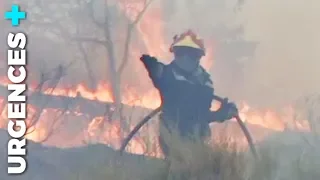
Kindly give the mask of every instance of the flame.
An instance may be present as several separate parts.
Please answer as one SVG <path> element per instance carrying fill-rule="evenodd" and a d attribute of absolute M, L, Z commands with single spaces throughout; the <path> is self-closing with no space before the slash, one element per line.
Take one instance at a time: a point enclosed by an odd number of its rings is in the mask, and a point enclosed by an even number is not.
<path fill-rule="evenodd" d="M 76 119 L 85 116 L 83 113 L 77 111 L 77 109 L 69 110 L 65 112 L 61 112 L 62 110 L 46 108 L 41 109 L 30 104 L 28 104 L 28 117 L 26 121 L 28 125 L 28 131 L 26 138 L 30 139 L 37 142 L 43 142 L 55 128 L 62 126 L 62 122 L 68 120 L 67 116 L 72 115 Z M 103 143 L 114 148 L 118 149 L 123 139 L 128 133 L 134 127 L 135 123 L 127 124 L 128 128 L 124 131 L 120 120 L 111 120 L 106 117 L 94 117 L 88 121 L 86 130 L 82 132 L 82 140 L 88 143 Z M 68 88 L 58 87 L 54 89 L 47 89 L 42 92 L 45 94 L 49 94 L 55 96 L 64 96 L 73 97 L 80 96 L 89 100 L 93 100 L 107 102 L 112 102 L 111 99 L 110 87 L 106 83 L 102 82 L 98 85 L 96 90 L 91 90 L 83 83 L 77 85 L 73 88 Z M 259 111 L 252 109 L 247 103 L 242 103 L 240 110 L 240 115 L 245 122 L 252 124 L 254 124 L 277 131 L 282 131 L 286 128 L 285 123 L 281 120 L 290 117 L 283 117 L 271 110 Z M 161 152 L 159 148 L 157 137 L 157 124 L 152 124 L 151 126 L 142 128 L 142 132 L 129 143 L 127 151 L 138 154 L 146 154 L 152 156 L 161 157 Z M 158 93 L 154 94 L 146 94 L 142 96 L 141 101 L 133 101 L 139 97 L 138 94 L 134 93 L 134 88 L 127 88 L 126 92 L 123 95 L 123 103 L 129 106 L 139 106 L 153 109 L 159 105 L 160 101 Z M 6 103 L 4 99 L 0 99 L 2 109 L 0 125 L 1 128 L 6 128 L 8 121 L 6 117 Z M 298 124 L 298 128 L 305 129 L 307 125 L 302 123 Z M 213 104 L 212 111 L 218 108 L 220 104 Z M 30 91 L 35 91 L 35 87 L 30 87 Z M 59 146 L 59 141 L 57 140 L 54 145 Z M 1 78 L 1 83 L 7 82 Z M 78 144 L 70 144 L 72 147 Z"/>
<path fill-rule="evenodd" d="M 100 82 L 95 90 L 91 90 L 85 83 L 76 84 L 74 88 L 55 87 L 54 90 L 52 88 L 48 88 L 41 93 L 43 93 L 49 95 L 59 96 L 74 97 L 80 96 L 86 99 L 93 100 L 95 100 L 103 102 L 113 102 L 112 97 L 111 89 L 110 85 L 106 82 Z M 139 106 L 153 109 L 154 108 L 158 107 L 160 104 L 160 99 L 154 99 L 154 97 L 158 96 L 158 92 L 154 90 L 145 93 L 145 95 L 141 97 L 137 91 L 133 88 L 129 87 L 126 88 L 126 92 L 123 96 L 122 99 L 122 103 L 125 104 L 132 106 Z M 31 90 L 35 91 L 36 90 L 35 86 L 31 86 L 30 89 Z"/>
<path fill-rule="evenodd" d="M 103 117 L 95 117 L 91 122 L 88 127 L 88 139 L 93 140 L 107 144 L 112 147 L 117 149 L 121 147 L 121 143 L 125 134 L 122 134 L 121 126 L 120 121 L 108 121 Z M 129 147 L 129 151 L 131 151 L 137 154 L 142 154 L 146 153 L 146 144 L 142 138 L 140 137 L 136 137 L 130 142 Z"/>

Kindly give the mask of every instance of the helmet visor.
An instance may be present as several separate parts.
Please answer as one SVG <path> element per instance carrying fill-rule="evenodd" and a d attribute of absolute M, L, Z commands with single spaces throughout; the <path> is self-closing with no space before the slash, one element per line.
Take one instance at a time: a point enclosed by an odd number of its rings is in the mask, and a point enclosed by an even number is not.
<path fill-rule="evenodd" d="M 193 59 L 200 59 L 203 55 L 204 54 L 202 50 L 201 49 L 191 48 L 193 47 L 179 46 L 175 46 L 174 48 L 173 46 L 173 51 L 175 56 L 178 57 L 188 56 L 189 57 Z"/>

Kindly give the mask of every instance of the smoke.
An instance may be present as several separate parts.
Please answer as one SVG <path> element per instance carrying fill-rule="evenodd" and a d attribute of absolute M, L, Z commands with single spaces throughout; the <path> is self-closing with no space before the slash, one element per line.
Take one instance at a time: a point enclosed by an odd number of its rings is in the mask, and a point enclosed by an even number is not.
<path fill-rule="evenodd" d="M 209 53 L 205 58 L 204 63 L 211 73 L 218 93 L 229 97 L 237 102 L 242 100 L 246 101 L 251 105 L 265 107 L 279 107 L 291 103 L 301 97 L 320 91 L 319 77 L 320 53 L 318 49 L 320 45 L 320 12 L 320 2 L 313 0 L 304 1 L 300 0 L 245 0 L 239 11 L 237 8 L 238 0 L 217 0 L 213 1 L 207 0 L 192 1 L 188 0 L 160 0 L 154 2 L 143 17 L 140 24 L 134 32 L 131 55 L 128 67 L 125 71 L 124 75 L 127 83 L 142 89 L 148 89 L 153 88 L 142 65 L 138 60 L 138 56 L 143 53 L 152 53 L 158 56 L 165 54 L 160 59 L 166 63 L 170 61 L 170 54 L 167 50 L 174 35 L 188 29 L 193 29 L 203 37 Z M 60 64 L 67 64 L 76 59 L 82 59 L 77 56 L 72 58 L 62 51 L 72 52 L 76 47 L 51 46 L 48 40 L 37 42 L 30 36 L 30 44 L 35 50 L 30 50 L 30 56 L 40 56 L 29 58 L 33 61 L 32 66 L 42 66 L 40 62 L 45 65 L 56 66 Z M 217 39 L 224 41 L 240 37 L 230 37 L 235 34 L 246 40 L 258 43 L 253 58 L 246 60 L 234 57 L 218 56 L 223 50 L 228 55 L 236 54 L 241 45 L 230 48 L 223 49 L 217 45 Z M 96 77 L 105 79 L 108 73 L 106 71 L 107 66 L 106 53 L 96 47 L 91 46 L 88 51 L 91 65 Z M 79 60 L 71 69 L 68 77 L 74 82 L 76 78 L 83 80 L 88 79 L 83 60 Z M 119 61 L 121 60 L 123 43 L 117 41 L 125 39 L 119 33 L 115 33 L 115 44 L 119 46 Z M 238 34 L 226 32 L 226 29 L 234 29 L 243 26 L 243 33 Z M 127 20 L 120 20 L 117 24 L 126 24 Z M 148 36 L 140 38 L 143 34 Z M 124 30 L 127 26 L 121 26 Z M 44 52 L 43 48 L 49 50 Z M 82 13 L 84 17 L 87 13 Z"/>
<path fill-rule="evenodd" d="M 295 100 L 302 96 L 308 95 L 320 91 L 320 86 L 319 82 L 320 72 L 318 68 L 320 65 L 320 52 L 318 48 L 320 47 L 320 15 L 319 11 L 320 6 L 320 2 L 315 0 L 306 1 L 300 0 L 284 0 L 280 1 L 274 0 L 247 0 L 243 8 L 241 17 L 245 30 L 245 38 L 260 42 L 256 50 L 254 60 L 252 63 L 246 65 L 245 81 L 244 85 L 247 99 L 255 103 L 271 106 L 281 105 Z"/>
<path fill-rule="evenodd" d="M 175 1 L 177 10 L 174 17 L 169 22 L 169 31 L 174 32 L 180 31 L 189 28 L 193 28 L 203 36 L 206 42 L 210 44 L 210 35 L 220 36 L 216 27 L 222 24 L 231 27 L 237 24 L 243 27 L 243 36 L 245 40 L 257 42 L 258 46 L 255 50 L 253 59 L 249 61 L 242 61 L 242 74 L 237 74 L 242 77 L 241 83 L 235 83 L 236 79 L 227 77 L 228 73 L 219 73 L 222 72 L 232 72 L 239 61 L 235 59 L 230 63 L 227 66 L 223 65 L 224 58 L 218 59 L 214 58 L 214 66 L 212 74 L 216 81 L 217 89 L 236 99 L 242 99 L 247 101 L 252 105 L 267 107 L 277 107 L 289 104 L 301 97 L 320 91 L 319 77 L 320 73 L 318 69 L 320 65 L 320 52 L 318 49 L 320 46 L 320 15 L 319 11 L 320 6 L 320 2 L 315 0 L 306 1 L 300 0 L 246 0 L 239 11 L 235 11 L 237 1 L 216 1 L 200 0 L 191 4 L 186 1 Z M 233 83 L 237 86 L 230 90 L 230 86 L 224 85 Z M 228 49 L 230 54 L 237 53 L 232 49 Z"/>

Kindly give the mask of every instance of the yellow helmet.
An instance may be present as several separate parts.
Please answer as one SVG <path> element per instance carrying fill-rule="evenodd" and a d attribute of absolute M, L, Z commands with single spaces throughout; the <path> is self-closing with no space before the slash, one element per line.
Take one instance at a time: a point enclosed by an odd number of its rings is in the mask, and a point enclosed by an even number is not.
<path fill-rule="evenodd" d="M 205 56 L 205 51 L 204 44 L 202 39 L 197 38 L 197 36 L 193 31 L 189 30 L 183 33 L 179 36 L 178 35 L 174 36 L 173 41 L 173 42 L 170 47 L 170 52 L 174 52 L 174 47 L 189 47 L 201 50 L 203 56 L 204 54 Z"/>

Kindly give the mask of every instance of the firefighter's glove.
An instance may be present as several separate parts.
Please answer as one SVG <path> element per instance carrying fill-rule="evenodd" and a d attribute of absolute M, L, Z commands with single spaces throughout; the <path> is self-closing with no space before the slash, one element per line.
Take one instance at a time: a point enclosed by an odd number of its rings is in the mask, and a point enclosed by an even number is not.
<path fill-rule="evenodd" d="M 157 61 L 157 59 L 156 58 L 146 54 L 143 54 L 140 58 L 141 61 L 148 62 L 153 61 Z"/>
<path fill-rule="evenodd" d="M 155 84 L 156 82 L 154 81 L 156 81 L 161 77 L 163 70 L 164 65 L 162 63 L 158 62 L 157 58 L 145 54 L 141 56 L 140 59 L 143 63 L 149 73 L 149 75 L 153 81 Z"/>
<path fill-rule="evenodd" d="M 221 106 L 218 110 L 218 112 L 222 118 L 221 119 L 222 122 L 228 120 L 229 120 L 238 115 L 238 111 L 237 107 L 233 102 L 229 102 L 227 98 L 225 99 L 223 99 L 225 100 L 221 102 Z"/>

